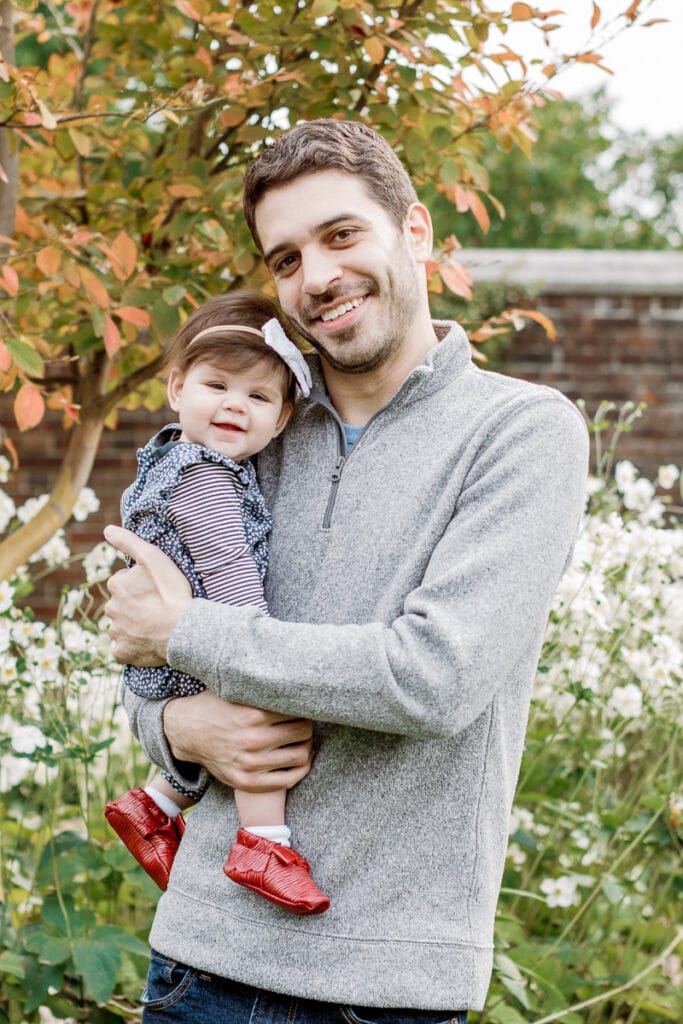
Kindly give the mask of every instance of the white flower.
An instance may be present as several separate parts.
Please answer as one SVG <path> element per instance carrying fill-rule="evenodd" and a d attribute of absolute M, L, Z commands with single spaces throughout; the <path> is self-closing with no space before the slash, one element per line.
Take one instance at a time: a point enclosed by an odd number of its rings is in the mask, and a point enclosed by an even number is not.
<path fill-rule="evenodd" d="M 65 541 L 64 536 L 64 531 L 60 529 L 37 551 L 30 556 L 29 562 L 45 560 L 49 567 L 54 568 L 58 566 L 63 565 L 67 562 L 71 554 L 70 550 Z"/>
<path fill-rule="evenodd" d="M 680 472 L 677 466 L 673 464 L 668 464 L 659 467 L 657 475 L 657 482 L 660 487 L 664 489 L 671 489 L 680 477 Z"/>
<path fill-rule="evenodd" d="M 632 682 L 622 687 L 615 687 L 609 699 L 609 706 L 613 712 L 625 718 L 638 718 L 642 712 L 643 701 L 642 692 L 638 686 Z"/>
<path fill-rule="evenodd" d="M 622 460 L 615 465 L 615 480 L 618 490 L 622 493 L 634 484 L 637 478 L 637 471 L 634 465 L 629 460 Z"/>
<path fill-rule="evenodd" d="M 44 494 L 40 496 L 28 499 L 17 511 L 17 516 L 22 523 L 26 523 L 32 519 L 48 501 L 49 495 Z"/>
<path fill-rule="evenodd" d="M 30 644 L 32 640 L 39 638 L 42 632 L 42 624 L 26 619 L 19 619 L 11 624 L 10 633 L 12 641 L 20 646 L 25 648 Z"/>
<path fill-rule="evenodd" d="M 67 619 L 71 619 L 77 610 L 81 606 L 84 596 L 84 591 L 81 589 L 71 589 L 65 595 L 62 603 L 61 612 L 63 618 Z"/>
<path fill-rule="evenodd" d="M 6 580 L 0 582 L 0 612 L 4 612 L 13 606 L 14 589 L 8 581 Z"/>
<path fill-rule="evenodd" d="M 32 725 L 16 725 L 12 733 L 11 744 L 16 753 L 31 754 L 37 749 L 44 747 L 46 743 L 45 738 L 40 729 Z"/>
<path fill-rule="evenodd" d="M 541 883 L 540 888 L 546 897 L 546 902 L 549 907 L 568 907 L 574 905 L 577 901 L 577 881 L 573 878 L 568 876 L 564 876 L 554 879 L 544 879 Z"/>
<path fill-rule="evenodd" d="M 628 510 L 641 512 L 648 508 L 654 497 L 655 491 L 653 484 L 647 478 L 642 477 L 631 484 L 627 485 L 623 492 L 623 503 Z"/>
<path fill-rule="evenodd" d="M 117 550 L 105 542 L 101 542 L 94 547 L 83 559 L 83 566 L 88 584 L 92 584 L 103 581 L 109 576 L 111 567 L 118 556 Z"/>
<path fill-rule="evenodd" d="M 12 498 L 3 491 L 0 491 L 0 533 L 4 532 L 7 527 L 16 513 L 16 507 Z"/>
<path fill-rule="evenodd" d="M 99 510 L 100 506 L 100 502 L 92 488 L 88 487 L 84 487 L 80 492 L 72 510 L 72 515 L 75 520 L 81 522 L 85 520 L 89 515 Z"/>
<path fill-rule="evenodd" d="M 507 850 L 507 856 L 515 866 L 520 866 L 526 862 L 527 856 L 526 852 L 516 843 L 510 843 Z"/>
<path fill-rule="evenodd" d="M 17 663 L 16 659 L 6 654 L 0 657 L 0 685 L 14 682 L 18 678 L 17 673 Z"/>
<path fill-rule="evenodd" d="M 519 830 L 527 832 L 532 832 L 534 828 L 534 819 L 532 814 L 527 809 L 515 806 L 512 810 L 510 819 L 509 830 L 511 836 Z"/>
<path fill-rule="evenodd" d="M 0 483 L 5 483 L 9 479 L 11 468 L 11 464 L 9 460 L 4 456 L 0 455 Z"/>

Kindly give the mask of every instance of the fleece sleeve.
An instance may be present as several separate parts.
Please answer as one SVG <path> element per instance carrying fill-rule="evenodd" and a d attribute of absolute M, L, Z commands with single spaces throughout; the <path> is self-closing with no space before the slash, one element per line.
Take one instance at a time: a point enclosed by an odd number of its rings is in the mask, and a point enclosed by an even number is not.
<path fill-rule="evenodd" d="M 571 553 L 584 501 L 588 451 L 586 429 L 577 411 L 569 403 L 542 399 L 513 414 L 487 436 L 469 470 L 452 519 L 433 552 L 421 585 L 406 595 L 401 615 L 389 624 L 316 625 L 278 621 L 252 609 L 227 607 L 194 600 L 182 615 L 170 640 L 169 663 L 198 677 L 222 698 L 323 721 L 389 732 L 438 738 L 456 734 L 479 716 L 520 660 L 539 650 L 552 596 Z"/>

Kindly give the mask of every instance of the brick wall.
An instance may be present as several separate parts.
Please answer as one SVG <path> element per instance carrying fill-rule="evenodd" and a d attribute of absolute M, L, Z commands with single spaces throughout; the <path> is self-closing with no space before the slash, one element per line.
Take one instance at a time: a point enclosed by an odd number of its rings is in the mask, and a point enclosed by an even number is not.
<path fill-rule="evenodd" d="M 631 459 L 644 474 L 653 475 L 660 463 L 683 463 L 683 253 L 600 253 L 524 250 L 465 250 L 461 255 L 477 282 L 497 282 L 525 290 L 533 297 L 526 302 L 554 319 L 559 339 L 552 345 L 534 324 L 515 337 L 501 364 L 504 373 L 554 385 L 571 398 L 584 397 L 591 412 L 601 399 L 646 401 L 649 409 L 634 433 L 621 438 L 620 455 Z M 71 524 L 66 532 L 73 552 L 86 551 L 99 540 L 105 523 L 118 521 L 119 495 L 135 473 L 135 451 L 167 418 L 163 410 L 153 415 L 141 409 L 134 413 L 121 413 L 117 430 L 104 433 L 90 482 L 102 502 L 101 511 L 81 524 Z M 54 413 L 40 429 L 20 435 L 12 425 L 9 397 L 0 395 L 0 422 L 9 432 L 18 449 L 23 468 L 8 489 L 17 502 L 50 489 L 67 440 Z M 52 575 L 30 599 L 38 615 L 50 615 L 63 584 L 82 581 L 81 569 L 76 568 Z"/>

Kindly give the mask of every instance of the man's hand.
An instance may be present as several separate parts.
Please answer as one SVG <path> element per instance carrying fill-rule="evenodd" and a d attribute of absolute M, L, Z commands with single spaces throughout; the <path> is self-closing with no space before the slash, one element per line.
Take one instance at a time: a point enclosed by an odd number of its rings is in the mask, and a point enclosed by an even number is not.
<path fill-rule="evenodd" d="M 164 708 L 164 731 L 174 757 L 178 760 L 201 764 L 215 778 L 237 789 L 253 792 L 263 792 L 293 787 L 309 773 L 312 761 L 312 723 L 305 719 L 293 719 L 287 716 L 222 700 L 211 691 L 206 690 L 194 695 L 170 700 Z"/>
<path fill-rule="evenodd" d="M 105 611 L 112 621 L 110 632 L 113 642 L 113 654 L 121 662 L 142 666 L 158 666 L 166 663 L 168 642 L 178 618 L 191 599 L 190 585 L 184 575 L 168 557 L 156 547 L 142 540 L 129 531 L 109 525 L 104 531 L 107 541 L 124 554 L 129 556 L 137 563 L 129 569 L 122 569 L 110 578 L 107 585 L 111 596 L 105 607 Z"/>

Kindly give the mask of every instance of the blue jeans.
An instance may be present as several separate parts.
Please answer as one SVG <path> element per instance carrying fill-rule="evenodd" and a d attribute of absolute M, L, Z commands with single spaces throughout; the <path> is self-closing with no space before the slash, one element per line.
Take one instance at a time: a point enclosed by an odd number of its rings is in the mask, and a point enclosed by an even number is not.
<path fill-rule="evenodd" d="M 274 994 L 209 974 L 171 960 L 153 950 L 146 987 L 142 996 L 143 1024 L 244 1024 L 349 1024 L 466 1024 L 467 1011 L 443 1011 L 352 1007 Z"/>

